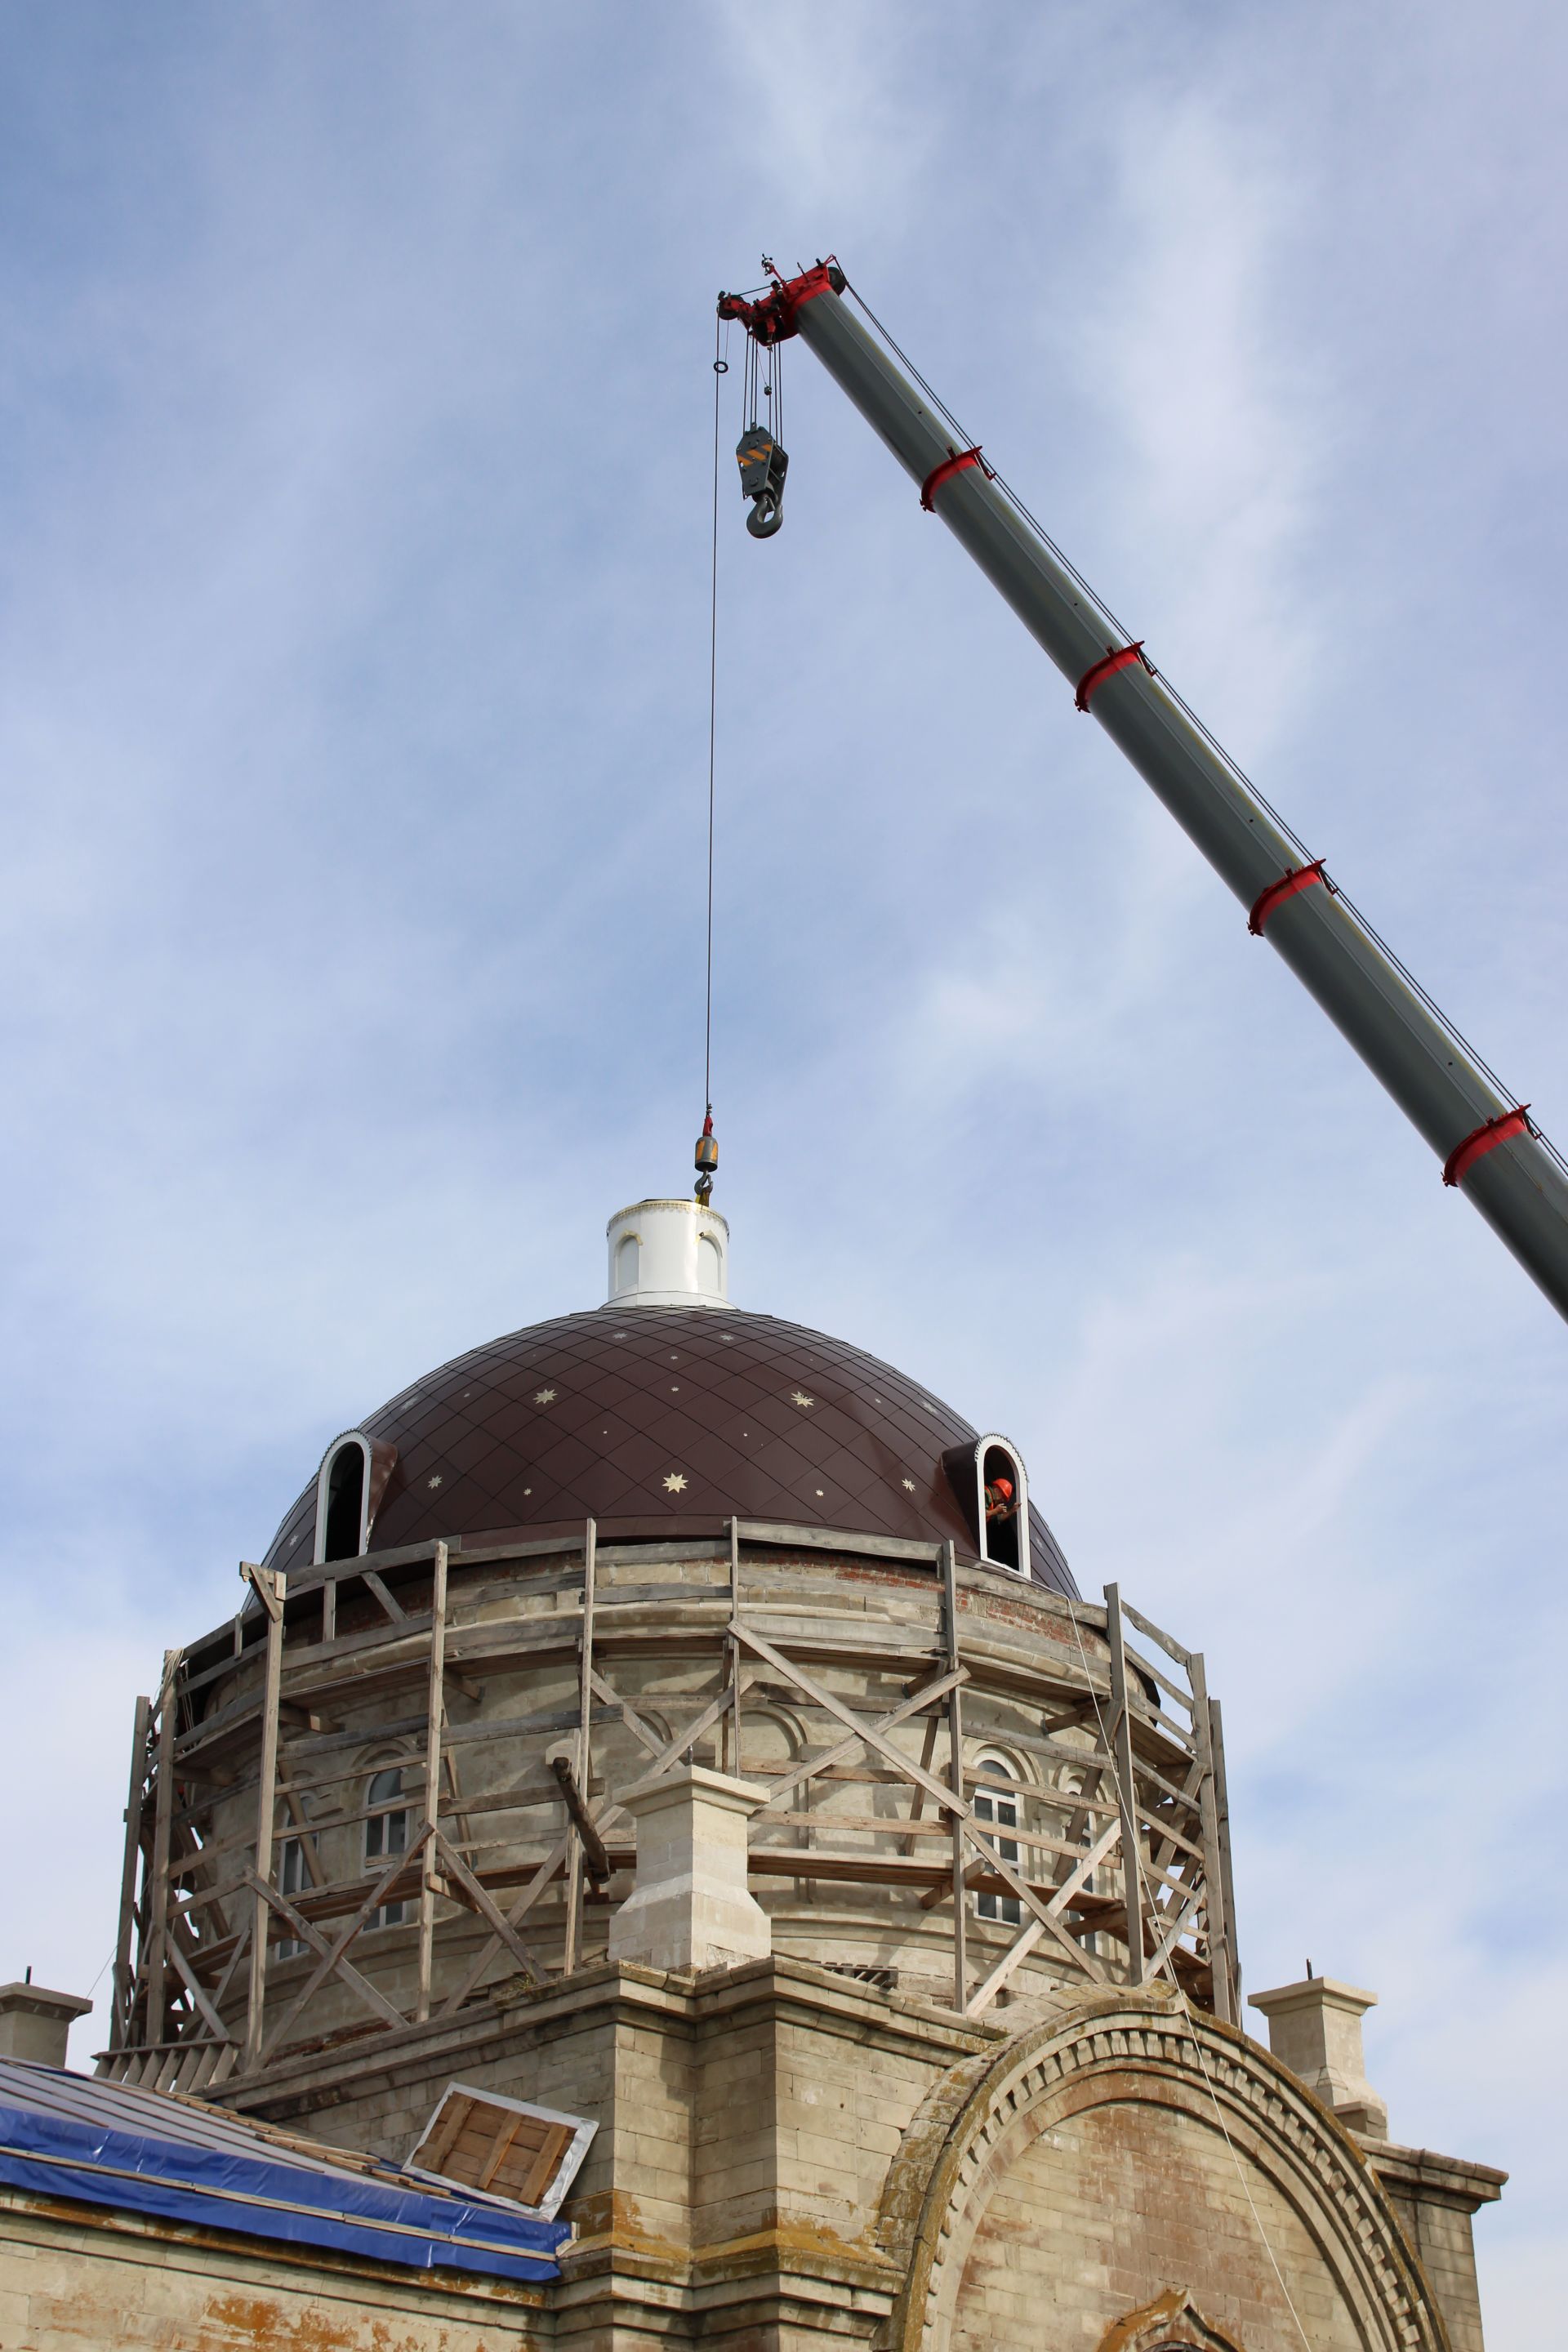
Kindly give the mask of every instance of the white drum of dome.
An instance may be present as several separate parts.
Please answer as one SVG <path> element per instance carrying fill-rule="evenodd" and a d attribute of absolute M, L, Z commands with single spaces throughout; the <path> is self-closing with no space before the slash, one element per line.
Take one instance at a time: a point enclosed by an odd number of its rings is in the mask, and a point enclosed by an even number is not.
<path fill-rule="evenodd" d="M 730 1308 L 727 1292 L 729 1227 L 721 1213 L 690 1199 L 654 1199 L 641 1201 L 618 1212 L 607 1223 L 609 1307 L 640 1306 Z"/>

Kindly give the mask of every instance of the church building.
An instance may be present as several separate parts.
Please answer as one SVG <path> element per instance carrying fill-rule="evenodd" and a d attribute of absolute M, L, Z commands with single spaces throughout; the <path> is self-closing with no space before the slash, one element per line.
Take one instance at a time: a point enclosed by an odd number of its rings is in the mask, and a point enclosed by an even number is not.
<path fill-rule="evenodd" d="M 1504 2175 L 1400 2143 L 1363 2066 L 1361 2019 L 1374 1997 L 1330 1977 L 1245 1992 L 1245 1889 L 1234 1886 L 1221 1706 L 1200 1654 L 1113 1586 L 1084 1598 L 1041 1507 L 1049 1484 L 1019 1446 L 848 1342 L 731 1304 L 728 1224 L 707 1200 L 642 1200 L 609 1221 L 606 1302 L 475 1347 L 334 1436 L 221 1625 L 179 1629 L 134 1717 L 111 2023 L 91 2076 L 64 2069 L 66 2026 L 85 2003 L 31 1984 L 0 1988 L 0 2348 L 269 2347 L 309 2352 L 1482 2352 L 1470 2225 Z"/>

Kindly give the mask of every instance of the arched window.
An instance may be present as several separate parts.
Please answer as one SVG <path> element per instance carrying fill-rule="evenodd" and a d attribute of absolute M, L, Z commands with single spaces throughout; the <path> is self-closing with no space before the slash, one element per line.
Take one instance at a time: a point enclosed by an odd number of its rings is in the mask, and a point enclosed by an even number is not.
<path fill-rule="evenodd" d="M 396 1447 L 356 1430 L 342 1433 L 327 1449 L 318 1476 L 314 1562 L 319 1565 L 360 1556 L 368 1549 L 370 1530 L 398 1456 Z"/>
<path fill-rule="evenodd" d="M 698 1276 L 700 1292 L 707 1296 L 721 1297 L 723 1290 L 721 1257 L 719 1243 L 713 1235 L 704 1233 L 700 1235 L 698 1244 Z"/>
<path fill-rule="evenodd" d="M 1028 1487 L 1021 1455 L 1009 1440 L 992 1432 L 969 1444 L 946 1450 L 942 1465 L 973 1532 L 979 1560 L 1028 1580 L 1031 1574 Z"/>
<path fill-rule="evenodd" d="M 291 1900 L 296 1900 L 309 1884 L 304 1844 L 301 1838 L 294 1836 L 282 1839 L 278 1849 L 277 1882 L 279 1892 Z M 309 1948 L 303 1939 L 286 1935 L 277 1945 L 277 1955 L 280 1959 L 300 1956 Z"/>
<path fill-rule="evenodd" d="M 327 1561 L 357 1556 L 363 1551 L 366 1454 L 362 1447 L 352 1440 L 340 1444 L 333 1455 L 324 1481 L 325 1521 L 322 1543 L 322 1559 Z"/>
<path fill-rule="evenodd" d="M 1082 1772 L 1071 1771 L 1059 1775 L 1058 1784 L 1069 1803 L 1063 1832 L 1070 1834 L 1071 1822 L 1075 1818 L 1079 1821 L 1078 1843 L 1086 1850 L 1095 1843 L 1098 1815 L 1071 1801 L 1082 1799 L 1086 1793 L 1087 1776 Z M 1100 1941 L 1097 1933 L 1088 1933 L 1081 1937 L 1084 1949 L 1093 1957 L 1099 1956 Z M 1099 1891 L 1096 1882 L 1098 1874 L 1091 1871 L 1082 1883 L 1082 1892 L 1092 1896 Z"/>
<path fill-rule="evenodd" d="M 618 1293 L 633 1290 L 637 1286 L 640 1268 L 640 1239 L 635 1233 L 622 1235 L 616 1246 L 615 1261 L 615 1289 Z"/>
<path fill-rule="evenodd" d="M 1020 1458 L 1005 1440 L 993 1437 L 984 1440 L 980 1450 L 983 1514 L 981 1558 L 1021 1575 L 1028 1575 L 1027 1485 Z"/>
<path fill-rule="evenodd" d="M 1019 1799 L 1016 1784 L 1016 1777 L 1014 1768 L 1005 1759 L 994 1755 L 982 1758 L 978 1769 L 984 1784 L 974 1789 L 973 1799 L 974 1815 L 978 1822 L 994 1823 L 998 1832 L 1019 1827 Z M 976 1916 L 1011 1926 L 1022 1925 L 1022 1904 L 1017 1896 L 981 1891 L 975 1897 Z M 985 1831 L 985 1841 L 1000 1857 L 1016 1870 L 1020 1860 L 1018 1841 Z"/>
<path fill-rule="evenodd" d="M 364 1846 L 364 1866 L 367 1875 L 380 1876 L 393 1859 L 406 1851 L 409 1816 L 407 1807 L 398 1802 L 404 1796 L 402 1769 L 389 1766 L 373 1774 L 367 1786 Z M 408 1905 L 402 1899 L 384 1904 L 372 1913 L 365 1925 L 370 1928 L 403 1924 L 407 1916 Z"/>

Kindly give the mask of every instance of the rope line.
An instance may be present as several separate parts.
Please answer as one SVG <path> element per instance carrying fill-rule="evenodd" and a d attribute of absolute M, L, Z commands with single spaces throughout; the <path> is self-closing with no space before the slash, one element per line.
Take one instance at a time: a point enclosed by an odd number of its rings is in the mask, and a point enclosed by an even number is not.
<path fill-rule="evenodd" d="M 1313 2346 L 1291 2296 L 1284 2274 L 1253 2195 L 1244 2165 L 1229 2132 L 1198 2032 L 1192 2005 L 1175 1970 L 1173 1950 L 1167 1950 L 1161 1966 L 1181 2007 L 1187 2032 L 1203 2074 L 1218 2128 L 1230 2155 L 1260 2242 L 1265 2250 L 1305 2352 L 1313 2352 Z M 1069 1598 L 1068 1612 L 1100 1734 L 1102 1753 L 1106 1756 L 1124 1816 L 1136 1823 L 1136 1792 L 1123 1789 L 1114 1745 L 1110 1739 L 1082 1641 L 1075 1606 Z M 1129 1859 L 1136 1871 L 1151 1916 L 1160 1916 L 1144 1866 L 1141 1843 L 1135 1839 L 1133 1856 L 1123 1855 L 1124 1884 Z"/>
<path fill-rule="evenodd" d="M 711 1113 L 711 1056 L 713 966 L 718 581 L 721 450 L 721 403 L 722 378 L 727 370 L 722 350 L 723 327 L 717 322 L 713 370 L 714 404 L 710 620 L 710 624 L 708 755 L 707 879 L 705 989 L 704 1116 Z"/>

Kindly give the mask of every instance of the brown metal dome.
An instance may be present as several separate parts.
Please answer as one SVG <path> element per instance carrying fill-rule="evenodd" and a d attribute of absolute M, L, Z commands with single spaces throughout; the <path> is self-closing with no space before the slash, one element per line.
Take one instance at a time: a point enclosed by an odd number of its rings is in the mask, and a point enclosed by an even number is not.
<path fill-rule="evenodd" d="M 877 1359 L 815 1330 L 742 1310 L 613 1307 L 571 1315 L 505 1336 L 468 1352 L 419 1381 L 359 1425 L 367 1438 L 397 1453 L 374 1511 L 370 1544 L 379 1551 L 437 1538 L 511 1539 L 574 1533 L 591 1514 L 605 1540 L 679 1538 L 717 1534 L 731 1516 L 925 1541 L 952 1538 L 973 1558 L 976 1536 L 942 1462 L 944 1452 L 975 1442 L 978 1433 L 936 1397 Z M 273 1568 L 302 1570 L 314 1554 L 316 1486 L 313 1481 L 283 1522 L 267 1557 Z M 1030 1505 L 1033 1579 L 1077 1598 L 1069 1569 L 1045 1520 Z"/>

